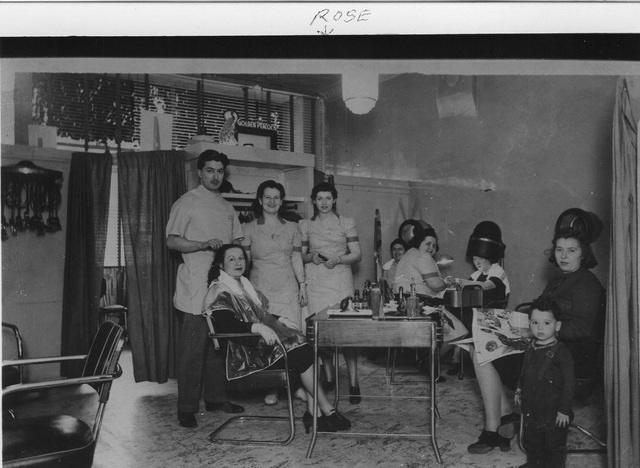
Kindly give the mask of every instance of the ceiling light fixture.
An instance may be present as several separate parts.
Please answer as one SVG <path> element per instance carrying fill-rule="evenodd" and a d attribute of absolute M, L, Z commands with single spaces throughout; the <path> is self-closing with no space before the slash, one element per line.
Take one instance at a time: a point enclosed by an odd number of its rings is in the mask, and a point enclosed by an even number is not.
<path fill-rule="evenodd" d="M 345 104 L 352 113 L 360 115 L 370 112 L 375 106 L 378 99 L 379 91 L 379 86 L 378 73 L 372 72 L 366 70 L 354 68 L 342 74 L 342 97 Z"/>

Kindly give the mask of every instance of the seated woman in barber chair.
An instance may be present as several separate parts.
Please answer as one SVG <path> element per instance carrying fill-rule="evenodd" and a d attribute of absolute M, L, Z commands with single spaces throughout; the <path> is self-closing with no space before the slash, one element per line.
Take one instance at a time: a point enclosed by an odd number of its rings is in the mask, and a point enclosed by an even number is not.
<path fill-rule="evenodd" d="M 286 348 L 290 370 L 298 374 L 307 395 L 308 410 L 303 417 L 303 423 L 308 434 L 312 423 L 313 400 L 312 396 L 313 382 L 313 351 L 310 345 L 306 343 L 304 335 L 294 328 L 290 328 L 268 312 L 268 302 L 265 296 L 254 288 L 250 281 L 243 276 L 247 266 L 247 257 L 243 248 L 237 245 L 225 244 L 217 250 L 209 274 L 209 288 L 203 304 L 203 313 L 211 315 L 214 327 L 217 333 L 255 333 L 260 335 L 259 342 L 245 339 L 229 340 L 227 355 L 227 379 L 233 379 L 268 368 L 277 368 L 283 366 L 282 353 L 279 347 L 273 345 L 279 340 Z M 318 418 L 318 431 L 332 432 L 350 429 L 351 423 L 331 405 L 321 387 L 319 385 L 317 403 L 322 416 Z"/>

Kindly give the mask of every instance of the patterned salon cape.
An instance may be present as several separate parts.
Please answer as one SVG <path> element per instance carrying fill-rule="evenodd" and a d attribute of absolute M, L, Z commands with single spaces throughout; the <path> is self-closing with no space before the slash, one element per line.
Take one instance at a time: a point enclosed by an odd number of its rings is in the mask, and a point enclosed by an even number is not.
<path fill-rule="evenodd" d="M 287 351 L 297 348 L 305 343 L 304 335 L 295 329 L 288 327 L 268 312 L 268 300 L 263 294 L 256 290 L 262 304 L 257 304 L 246 294 L 241 295 L 234 292 L 225 284 L 221 282 L 213 282 L 210 286 L 204 301 L 204 308 L 203 313 L 212 315 L 214 330 L 216 326 L 216 312 L 223 311 L 231 311 L 236 319 L 240 321 L 254 323 L 263 323 L 274 330 Z M 259 339 L 251 338 L 247 339 L 229 340 L 227 346 L 226 369 L 227 380 L 231 380 L 243 377 L 274 365 L 284 355 L 278 345 L 270 346 L 260 337 Z M 219 333 L 224 333 L 224 330 L 215 330 Z"/>

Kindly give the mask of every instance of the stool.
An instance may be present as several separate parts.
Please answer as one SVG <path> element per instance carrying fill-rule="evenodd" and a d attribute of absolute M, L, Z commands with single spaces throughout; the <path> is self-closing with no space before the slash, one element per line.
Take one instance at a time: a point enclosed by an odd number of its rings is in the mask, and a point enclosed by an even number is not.
<path fill-rule="evenodd" d="M 110 321 L 122 326 L 124 330 L 123 335 L 126 341 L 128 336 L 127 319 L 128 308 L 124 306 L 115 304 L 117 305 L 111 305 L 100 307 L 99 309 L 101 316 L 101 323 L 104 323 L 106 321 Z"/>

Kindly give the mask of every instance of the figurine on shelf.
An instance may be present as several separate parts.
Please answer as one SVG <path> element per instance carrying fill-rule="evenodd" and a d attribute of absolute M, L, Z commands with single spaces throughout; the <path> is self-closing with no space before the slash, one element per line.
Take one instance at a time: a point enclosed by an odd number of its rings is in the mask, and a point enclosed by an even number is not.
<path fill-rule="evenodd" d="M 219 143 L 229 145 L 238 145 L 237 134 L 237 126 L 238 116 L 236 112 L 231 110 L 228 110 L 223 113 L 225 121 L 221 128 L 219 136 Z"/>
<path fill-rule="evenodd" d="M 354 310 L 354 306 L 353 297 L 349 296 L 343 299 L 340 303 L 340 310 L 344 312 L 347 311 L 352 311 Z"/>

